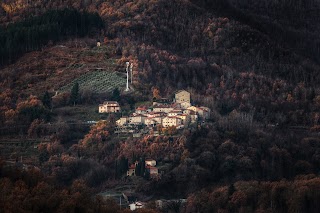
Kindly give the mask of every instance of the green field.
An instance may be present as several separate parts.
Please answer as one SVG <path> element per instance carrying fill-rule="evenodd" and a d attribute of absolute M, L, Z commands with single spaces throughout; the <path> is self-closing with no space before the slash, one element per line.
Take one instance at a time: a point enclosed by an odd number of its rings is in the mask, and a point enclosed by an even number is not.
<path fill-rule="evenodd" d="M 70 83 L 60 88 L 59 91 L 62 92 L 70 91 L 73 85 L 77 82 L 79 83 L 80 90 L 88 90 L 97 93 L 102 93 L 111 92 L 116 88 L 120 89 L 125 88 L 126 81 L 125 77 L 122 73 L 116 72 L 103 71 L 97 70 L 83 75 L 78 78 L 75 79 Z"/>

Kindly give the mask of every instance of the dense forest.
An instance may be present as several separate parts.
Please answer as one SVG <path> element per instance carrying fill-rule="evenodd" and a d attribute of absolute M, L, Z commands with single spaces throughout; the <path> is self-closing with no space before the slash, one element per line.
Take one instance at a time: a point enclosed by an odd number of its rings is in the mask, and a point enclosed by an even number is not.
<path fill-rule="evenodd" d="M 104 24 L 98 14 L 93 14 L 85 12 L 81 13 L 75 10 L 69 9 L 62 10 L 51 10 L 40 16 L 31 17 L 19 22 L 11 23 L 4 27 L 0 28 L 0 51 L 1 64 L 9 63 L 26 52 L 38 50 L 40 49 L 49 42 L 57 42 L 68 36 L 73 36 L 82 37 L 90 33 L 94 29 L 98 30 L 102 28 Z"/>
<path fill-rule="evenodd" d="M 320 3 L 316 0 L 284 0 L 274 1 L 260 0 L 230 1 L 140 0 L 114 0 L 108 1 L 92 0 L 34 1 L 9 0 L 1 2 L 0 35 L 1 62 L 3 67 L 0 71 L 0 138 L 16 137 L 37 140 L 44 139 L 49 142 L 39 144 L 36 155 L 29 159 L 33 166 L 27 169 L 19 161 L 19 152 L 10 153 L 10 159 L 16 159 L 13 164 L 5 159 L 5 147 L 1 144 L 0 171 L 0 189 L 3 194 L 0 198 L 0 208 L 8 212 L 32 211 L 40 213 L 50 208 L 52 212 L 123 212 L 115 202 L 94 195 L 104 190 L 132 183 L 141 199 L 146 200 L 146 209 L 137 212 L 319 212 L 320 122 L 319 58 L 320 54 Z M 151 101 L 156 90 L 158 97 L 171 98 L 175 91 L 186 88 L 191 94 L 192 104 L 206 106 L 211 109 L 211 116 L 208 122 L 182 130 L 159 128 L 160 136 L 145 135 L 139 138 L 121 137 L 115 133 L 117 115 L 105 115 L 99 123 L 90 126 L 84 123 L 84 114 L 93 113 L 85 110 L 93 108 L 106 99 L 118 101 L 127 114 L 140 104 Z M 118 89 L 111 94 L 99 94 L 84 90 L 77 84 L 69 91 L 58 94 L 58 86 L 104 65 L 101 61 L 114 60 L 116 69 L 122 68 L 127 60 L 134 64 L 133 92 L 128 94 Z M 153 180 L 142 165 L 147 158 L 157 159 L 162 176 Z M 162 209 L 156 208 L 153 201 L 160 198 L 173 199 L 186 198 L 185 203 L 174 202 Z M 137 179 L 126 177 L 128 166 L 137 162 Z M 82 108 L 80 120 L 74 112 Z M 101 47 L 95 46 L 98 38 L 101 42 Z M 43 61 L 30 60 L 42 56 Z"/>

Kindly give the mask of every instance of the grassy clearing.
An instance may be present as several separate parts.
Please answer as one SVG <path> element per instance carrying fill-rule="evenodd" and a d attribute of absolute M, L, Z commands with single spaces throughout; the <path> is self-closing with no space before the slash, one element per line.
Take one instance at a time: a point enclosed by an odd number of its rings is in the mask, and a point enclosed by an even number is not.
<path fill-rule="evenodd" d="M 57 108 L 53 111 L 57 116 L 60 120 L 61 118 L 66 121 L 90 121 L 94 120 L 94 121 L 103 119 L 107 119 L 107 115 L 98 113 L 98 106 L 96 105 L 81 105 L 77 106 L 69 106 Z"/>

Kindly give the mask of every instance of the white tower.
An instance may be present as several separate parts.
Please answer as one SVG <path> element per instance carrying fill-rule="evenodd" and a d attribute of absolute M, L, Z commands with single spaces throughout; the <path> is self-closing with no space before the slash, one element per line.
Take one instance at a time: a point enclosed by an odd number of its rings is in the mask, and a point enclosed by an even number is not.
<path fill-rule="evenodd" d="M 130 64 L 131 80 L 131 84 L 132 84 L 133 78 L 133 63 Z"/>
<path fill-rule="evenodd" d="M 127 79 L 126 87 L 125 91 L 129 91 L 129 64 L 131 63 L 127 62 L 126 61 L 126 65 Z"/>

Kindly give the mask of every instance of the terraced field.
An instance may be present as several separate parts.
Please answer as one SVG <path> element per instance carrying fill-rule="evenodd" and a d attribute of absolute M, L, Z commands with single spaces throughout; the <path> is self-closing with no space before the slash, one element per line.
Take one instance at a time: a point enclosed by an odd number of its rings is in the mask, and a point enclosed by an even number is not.
<path fill-rule="evenodd" d="M 75 79 L 70 83 L 64 86 L 59 89 L 60 92 L 64 92 L 71 91 L 71 89 L 76 82 L 78 82 L 80 90 L 89 90 L 96 93 L 102 93 L 111 92 L 116 88 L 120 89 L 125 88 L 126 80 L 125 76 L 121 73 L 117 72 L 114 72 L 97 70 L 96 71 L 90 72 L 83 75 L 78 78 Z"/>

